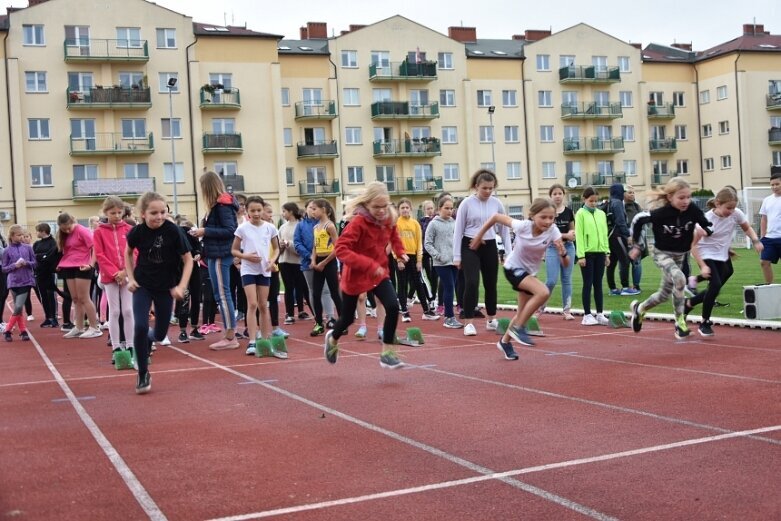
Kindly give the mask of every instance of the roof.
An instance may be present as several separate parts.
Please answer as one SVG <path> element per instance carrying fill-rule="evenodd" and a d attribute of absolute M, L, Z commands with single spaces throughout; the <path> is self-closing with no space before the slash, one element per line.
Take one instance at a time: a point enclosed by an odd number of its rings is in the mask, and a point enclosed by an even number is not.
<path fill-rule="evenodd" d="M 466 56 L 470 58 L 514 59 L 525 59 L 523 50 L 524 46 L 527 42 L 523 40 L 489 39 L 478 39 L 473 43 L 465 43 Z"/>
<path fill-rule="evenodd" d="M 250 30 L 245 27 L 237 26 L 222 26 L 211 24 L 193 22 L 193 31 L 196 36 L 217 36 L 246 37 L 281 40 L 284 36 L 254 31 Z"/>
<path fill-rule="evenodd" d="M 641 56 L 643 61 L 648 62 L 674 62 L 693 63 L 697 53 L 674 47 L 651 43 L 642 50 Z"/>
<path fill-rule="evenodd" d="M 697 53 L 697 61 L 704 60 L 718 56 L 734 52 L 781 52 L 781 35 L 775 35 L 765 33 L 754 35 L 745 35 L 723 43 L 706 50 Z"/>
<path fill-rule="evenodd" d="M 277 49 L 279 55 L 330 55 L 328 40 L 322 39 L 316 39 L 296 40 L 284 39 L 279 41 Z"/>

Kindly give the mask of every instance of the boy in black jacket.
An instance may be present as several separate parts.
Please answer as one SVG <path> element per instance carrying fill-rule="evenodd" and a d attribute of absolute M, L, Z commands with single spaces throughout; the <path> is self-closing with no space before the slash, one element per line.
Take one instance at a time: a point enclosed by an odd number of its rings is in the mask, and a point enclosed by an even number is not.
<path fill-rule="evenodd" d="M 55 240 L 51 235 L 51 227 L 46 223 L 40 223 L 35 226 L 38 239 L 33 245 L 33 249 L 36 259 L 35 278 L 45 315 L 45 320 L 39 325 L 43 328 L 52 328 L 59 327 L 57 317 L 55 269 L 59 260 L 59 254 Z"/>

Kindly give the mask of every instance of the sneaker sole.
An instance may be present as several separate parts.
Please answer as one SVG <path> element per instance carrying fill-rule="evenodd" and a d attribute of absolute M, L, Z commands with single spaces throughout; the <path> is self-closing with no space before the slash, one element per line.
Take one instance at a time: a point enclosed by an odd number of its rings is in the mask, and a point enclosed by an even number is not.
<path fill-rule="evenodd" d="M 387 364 L 381 361 L 380 360 L 380 365 L 382 368 L 389 369 L 393 370 L 402 368 L 404 366 L 404 362 L 400 362 L 397 364 L 393 365 Z"/>
<path fill-rule="evenodd" d="M 705 333 L 698 329 L 698 333 L 702 336 L 707 338 L 708 337 L 712 337 L 716 334 L 712 332 L 708 334 L 709 333 Z"/>
<path fill-rule="evenodd" d="M 500 342 L 497 342 L 496 346 L 500 351 L 503 355 L 506 360 L 511 360 L 511 361 L 520 359 L 516 353 L 515 357 L 509 356 L 507 354 L 504 350 L 504 348 L 502 347 Z"/>
<path fill-rule="evenodd" d="M 529 339 L 525 340 L 520 337 L 513 334 L 515 332 L 511 331 L 509 332 L 510 336 L 516 341 L 521 344 L 525 346 L 531 347 L 535 346 L 535 343 Z"/>
<path fill-rule="evenodd" d="M 325 333 L 324 344 L 324 356 L 327 362 L 331 364 L 336 364 L 338 357 L 338 351 L 333 354 L 332 358 L 328 356 L 331 349 L 331 340 L 333 336 L 333 332 L 334 331 L 330 330 Z"/>
<path fill-rule="evenodd" d="M 639 303 L 636 299 L 630 304 L 631 314 L 630 320 L 632 328 L 635 333 L 639 333 L 642 328 L 642 319 L 639 312 Z"/>

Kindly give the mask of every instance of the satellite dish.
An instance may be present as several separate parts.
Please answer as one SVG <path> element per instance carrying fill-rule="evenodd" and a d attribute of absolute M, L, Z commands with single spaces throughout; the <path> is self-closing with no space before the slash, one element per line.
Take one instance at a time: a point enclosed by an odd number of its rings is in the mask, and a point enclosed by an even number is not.
<path fill-rule="evenodd" d="M 568 187 L 571 188 L 576 188 L 578 184 L 578 180 L 574 177 L 570 177 L 567 182 Z"/>

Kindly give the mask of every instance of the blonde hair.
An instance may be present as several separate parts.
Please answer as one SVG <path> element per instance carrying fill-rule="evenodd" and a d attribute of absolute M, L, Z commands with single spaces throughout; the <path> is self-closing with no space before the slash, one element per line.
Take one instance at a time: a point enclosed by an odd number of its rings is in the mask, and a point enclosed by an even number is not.
<path fill-rule="evenodd" d="M 160 194 L 156 192 L 146 192 L 141 195 L 137 201 L 136 205 L 138 214 L 141 215 L 145 212 L 151 202 L 156 201 L 160 201 L 166 204 L 166 199 Z"/>
<path fill-rule="evenodd" d="M 8 230 L 8 234 L 9 240 L 14 234 L 18 233 L 23 236 L 24 236 L 25 232 L 24 227 L 18 224 L 14 224 L 10 226 Z"/>
<path fill-rule="evenodd" d="M 682 189 L 690 189 L 689 183 L 681 177 L 673 177 L 663 186 L 649 193 L 648 197 L 650 209 L 660 208 L 669 204 L 668 196 L 673 194 Z"/>
<path fill-rule="evenodd" d="M 535 215 L 548 208 L 553 208 L 555 212 L 556 206 L 551 199 L 545 198 L 536 198 L 532 203 L 529 209 L 529 219 L 532 220 Z"/>
<path fill-rule="evenodd" d="M 201 175 L 199 182 L 201 189 L 203 198 L 208 208 L 211 209 L 216 204 L 218 199 L 226 190 L 223 182 L 219 175 L 212 171 L 208 171 Z"/>
<path fill-rule="evenodd" d="M 737 193 L 733 187 L 728 186 L 723 188 L 712 198 L 708 200 L 706 204 L 707 208 L 712 209 L 716 208 L 717 205 L 721 205 L 732 202 L 739 202 Z"/>
<path fill-rule="evenodd" d="M 368 184 L 363 193 L 348 201 L 345 205 L 345 211 L 347 215 L 353 215 L 359 207 L 368 210 L 367 205 L 376 198 L 384 196 L 389 198 L 389 194 L 385 183 L 379 181 L 375 181 Z M 391 225 L 395 225 L 398 218 L 398 213 L 392 205 L 389 205 L 388 210 Z"/>
<path fill-rule="evenodd" d="M 116 196 L 110 195 L 104 201 L 102 207 L 102 212 L 104 213 L 110 209 L 115 208 L 121 208 L 124 213 L 125 204 L 123 200 Z"/>
<path fill-rule="evenodd" d="M 57 219 L 57 223 L 58 227 L 56 239 L 57 247 L 59 251 L 63 251 L 65 239 L 68 234 L 63 232 L 61 228 L 62 225 L 75 223 L 76 222 L 73 216 L 66 212 L 63 212 L 58 215 Z"/>

